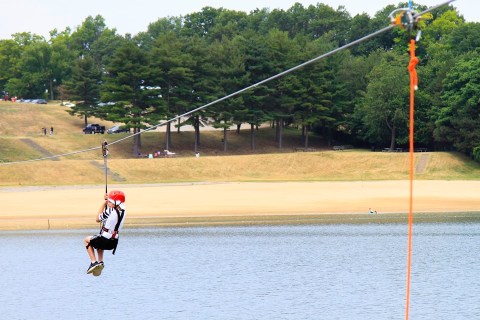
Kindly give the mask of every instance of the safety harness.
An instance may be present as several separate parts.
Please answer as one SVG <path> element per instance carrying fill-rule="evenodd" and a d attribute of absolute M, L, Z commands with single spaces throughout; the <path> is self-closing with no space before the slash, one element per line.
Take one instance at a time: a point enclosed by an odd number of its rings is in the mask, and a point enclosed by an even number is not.
<path fill-rule="evenodd" d="M 114 232 L 110 232 L 113 230 L 103 227 L 105 226 L 102 226 L 100 235 L 110 240 L 118 240 L 118 232 L 119 228 L 124 216 L 125 210 L 123 209 L 117 210 L 118 206 L 115 206 L 115 211 L 117 214 L 118 219 L 113 231 Z M 117 241 L 113 250 L 112 254 L 116 254 L 115 253 L 117 247 L 118 241 Z"/>

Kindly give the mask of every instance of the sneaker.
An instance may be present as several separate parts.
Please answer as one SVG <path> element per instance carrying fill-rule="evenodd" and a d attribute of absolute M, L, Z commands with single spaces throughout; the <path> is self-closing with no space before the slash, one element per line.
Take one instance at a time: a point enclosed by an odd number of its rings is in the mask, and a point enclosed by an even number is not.
<path fill-rule="evenodd" d="M 95 268 L 93 269 L 92 274 L 95 276 L 100 276 L 102 271 L 104 267 L 104 265 L 103 261 L 101 261 L 97 263 Z"/>
<path fill-rule="evenodd" d="M 97 267 L 98 263 L 99 262 L 92 262 L 87 270 L 87 274 L 92 273 L 95 268 Z"/>

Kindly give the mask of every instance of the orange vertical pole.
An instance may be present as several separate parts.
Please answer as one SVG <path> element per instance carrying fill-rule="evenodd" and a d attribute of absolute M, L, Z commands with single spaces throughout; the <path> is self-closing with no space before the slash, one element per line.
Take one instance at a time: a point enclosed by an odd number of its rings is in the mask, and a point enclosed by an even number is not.
<path fill-rule="evenodd" d="M 414 105 L 415 91 L 418 87 L 418 82 L 417 73 L 415 68 L 419 61 L 415 54 L 415 40 L 410 40 L 410 61 L 408 67 L 410 78 L 410 117 L 409 124 L 410 128 L 409 133 L 409 143 L 410 151 L 409 149 L 410 163 L 410 184 L 409 203 L 408 226 L 408 244 L 407 263 L 406 298 L 406 320 L 409 320 L 410 298 L 411 274 L 412 242 L 413 228 L 413 189 L 414 167 Z"/>

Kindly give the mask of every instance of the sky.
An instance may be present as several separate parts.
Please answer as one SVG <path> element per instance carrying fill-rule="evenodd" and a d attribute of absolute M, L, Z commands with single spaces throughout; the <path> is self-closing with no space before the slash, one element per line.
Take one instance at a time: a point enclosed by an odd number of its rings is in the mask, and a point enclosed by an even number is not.
<path fill-rule="evenodd" d="M 146 31 L 149 24 L 161 18 L 172 16 L 183 16 L 193 12 L 197 12 L 207 5 L 216 8 L 221 7 L 232 10 L 243 11 L 248 13 L 258 8 L 281 9 L 287 10 L 297 1 L 305 7 L 319 3 L 327 4 L 335 9 L 343 5 L 352 16 L 364 12 L 372 16 L 378 11 L 390 4 L 397 4 L 401 1 L 381 0 L 351 1 L 345 0 L 322 0 L 318 1 L 282 0 L 172 0 L 174 2 L 157 0 L 83 0 L 79 1 L 73 0 L 4 0 L 2 4 L 2 14 L 0 18 L 0 39 L 10 39 L 12 34 L 20 32 L 29 32 L 43 36 L 48 40 L 50 31 L 54 29 L 62 31 L 69 27 L 74 31 L 89 16 L 101 15 L 105 19 L 107 27 L 111 29 L 115 28 L 118 34 L 124 35 L 128 33 L 135 35 L 140 32 Z M 457 0 L 451 4 L 470 22 L 480 22 L 480 0 Z M 447 0 L 424 0 L 412 3 L 431 6 L 443 3 Z"/>

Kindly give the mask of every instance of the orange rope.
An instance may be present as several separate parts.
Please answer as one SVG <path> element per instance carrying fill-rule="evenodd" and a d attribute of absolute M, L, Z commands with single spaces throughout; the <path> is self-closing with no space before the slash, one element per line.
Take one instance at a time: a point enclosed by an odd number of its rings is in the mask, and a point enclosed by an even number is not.
<path fill-rule="evenodd" d="M 418 80 L 417 73 L 415 68 L 419 61 L 419 60 L 415 55 L 415 40 L 410 40 L 410 61 L 408 66 L 408 70 L 410 75 L 410 129 L 409 144 L 410 148 L 409 152 L 410 156 L 410 193 L 408 223 L 408 246 L 407 269 L 406 299 L 406 320 L 409 320 L 410 289 L 412 245 L 413 223 L 413 188 L 414 166 L 414 105 L 415 91 L 418 87 Z"/>
<path fill-rule="evenodd" d="M 410 74 L 410 79 L 411 87 L 414 91 L 418 89 L 418 78 L 416 70 L 416 66 L 419 62 L 419 60 L 415 55 L 415 40 L 412 39 L 410 42 L 410 61 L 408 66 L 408 70 Z M 414 103 L 412 99 L 413 99 L 414 95 L 411 91 L 411 110 L 409 111 L 413 112 L 413 108 L 412 107 Z"/>

